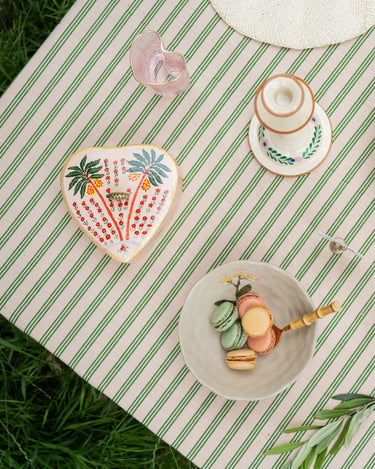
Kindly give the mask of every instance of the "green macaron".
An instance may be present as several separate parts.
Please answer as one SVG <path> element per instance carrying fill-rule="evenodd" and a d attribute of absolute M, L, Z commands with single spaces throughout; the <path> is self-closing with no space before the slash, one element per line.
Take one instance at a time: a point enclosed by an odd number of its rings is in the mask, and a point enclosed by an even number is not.
<path fill-rule="evenodd" d="M 228 329 L 238 318 L 238 312 L 236 307 L 232 303 L 228 302 L 225 302 L 216 307 L 216 308 L 213 312 L 211 318 L 211 322 L 216 331 L 222 332 Z"/>
<path fill-rule="evenodd" d="M 247 339 L 247 335 L 243 329 L 241 324 L 238 320 L 235 323 L 222 333 L 221 338 L 221 343 L 224 349 L 228 350 L 228 351 L 240 349 L 245 345 Z"/>

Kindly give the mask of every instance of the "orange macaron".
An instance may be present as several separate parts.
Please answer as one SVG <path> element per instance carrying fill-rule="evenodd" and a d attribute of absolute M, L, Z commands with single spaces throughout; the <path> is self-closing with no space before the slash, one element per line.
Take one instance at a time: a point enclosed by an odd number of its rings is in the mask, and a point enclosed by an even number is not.
<path fill-rule="evenodd" d="M 274 330 L 271 328 L 266 334 L 260 337 L 248 337 L 247 342 L 248 347 L 258 354 L 261 355 L 265 355 L 269 353 L 274 347 L 276 342 L 276 336 Z"/>
<path fill-rule="evenodd" d="M 249 309 L 257 306 L 266 307 L 266 305 L 263 299 L 258 295 L 254 293 L 249 293 L 243 295 L 239 297 L 236 304 L 238 312 L 240 319 L 244 316 L 245 312 Z"/>
<path fill-rule="evenodd" d="M 242 326 L 247 335 L 251 337 L 259 337 L 263 336 L 267 334 L 271 328 L 273 324 L 273 317 L 270 311 L 265 307 L 260 306 L 256 306 L 247 310 L 243 316 L 241 320 Z"/>
<path fill-rule="evenodd" d="M 227 353 L 225 361 L 228 367 L 235 370 L 249 370 L 255 367 L 256 361 L 255 362 L 256 357 L 256 353 L 252 350 L 248 349 L 241 349 L 237 350 L 234 350 Z"/>

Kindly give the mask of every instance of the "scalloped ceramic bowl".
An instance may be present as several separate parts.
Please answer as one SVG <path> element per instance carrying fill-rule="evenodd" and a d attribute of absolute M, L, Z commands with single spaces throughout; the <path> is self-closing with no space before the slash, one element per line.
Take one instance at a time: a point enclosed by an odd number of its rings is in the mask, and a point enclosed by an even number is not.
<path fill-rule="evenodd" d="M 232 400 L 260 400 L 276 395 L 296 381 L 306 369 L 313 355 L 317 337 L 317 326 L 315 322 L 311 326 L 283 333 L 280 341 L 276 348 L 266 356 L 257 356 L 255 369 L 247 371 L 230 370 L 225 363 L 226 352 L 222 347 L 220 341 L 220 333 L 214 330 L 210 320 L 216 301 L 223 299 L 235 299 L 235 287 L 227 281 L 239 275 L 245 277 L 241 282 L 241 286 L 251 283 L 253 292 L 258 294 L 264 299 L 274 318 L 275 326 L 284 327 L 291 321 L 315 310 L 310 298 L 305 290 L 294 277 L 282 270 L 269 264 L 247 261 L 237 261 L 219 267 L 210 272 L 195 285 L 186 300 L 180 316 L 179 327 L 180 344 L 186 364 L 201 383 L 219 395 Z"/>

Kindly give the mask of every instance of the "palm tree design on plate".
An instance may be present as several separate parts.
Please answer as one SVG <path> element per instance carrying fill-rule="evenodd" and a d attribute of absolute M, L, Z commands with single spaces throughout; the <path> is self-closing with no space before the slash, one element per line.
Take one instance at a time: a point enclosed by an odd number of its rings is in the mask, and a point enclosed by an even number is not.
<path fill-rule="evenodd" d="M 132 182 L 139 180 L 139 182 L 133 196 L 128 214 L 126 228 L 126 239 L 129 239 L 130 220 L 132 215 L 136 198 L 140 189 L 147 191 L 150 189 L 151 185 L 156 187 L 163 183 L 163 178 L 168 178 L 167 172 L 172 172 L 167 166 L 162 163 L 164 156 L 162 153 L 158 157 L 154 149 L 150 150 L 151 155 L 144 149 L 142 149 L 142 154 L 138 153 L 133 153 L 133 155 L 136 159 L 128 162 L 130 166 L 125 172 L 131 173 L 127 176 Z"/>
<path fill-rule="evenodd" d="M 90 195 L 97 193 L 108 214 L 111 218 L 117 230 L 120 239 L 122 242 L 123 237 L 117 221 L 114 217 L 99 189 L 104 184 L 101 180 L 105 175 L 99 173 L 103 167 L 99 165 L 101 160 L 99 159 L 86 163 L 87 159 L 87 155 L 85 155 L 78 166 L 67 167 L 71 172 L 65 176 L 72 179 L 69 185 L 68 190 L 74 189 L 74 196 L 79 192 L 82 200 L 86 192 Z"/>

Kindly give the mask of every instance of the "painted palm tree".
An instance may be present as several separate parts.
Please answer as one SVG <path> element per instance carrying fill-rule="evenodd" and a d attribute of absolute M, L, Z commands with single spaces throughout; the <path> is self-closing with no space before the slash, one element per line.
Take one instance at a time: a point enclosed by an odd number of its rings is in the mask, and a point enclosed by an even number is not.
<path fill-rule="evenodd" d="M 137 181 L 139 178 L 139 182 L 133 197 L 127 218 L 126 231 L 126 239 L 129 239 L 130 220 L 133 212 L 134 204 L 140 189 L 147 191 L 150 189 L 151 185 L 157 187 L 158 185 L 163 183 L 163 178 L 168 178 L 167 172 L 171 172 L 171 170 L 165 165 L 162 162 L 164 155 L 157 156 L 155 150 L 151 148 L 151 156 L 144 148 L 141 154 L 137 153 L 133 153 L 133 155 L 136 159 L 128 162 L 130 166 L 125 172 L 131 173 L 128 176 L 131 181 Z"/>
<path fill-rule="evenodd" d="M 101 160 L 99 159 L 86 163 L 87 159 L 87 155 L 82 158 L 79 166 L 67 167 L 71 172 L 65 175 L 69 178 L 72 178 L 68 188 L 70 190 L 74 188 L 74 195 L 80 192 L 81 199 L 84 197 L 85 193 L 92 194 L 97 193 L 110 218 L 111 218 L 117 230 L 120 240 L 124 240 L 118 224 L 107 204 L 105 199 L 100 192 L 99 189 L 104 184 L 101 180 L 105 175 L 99 173 L 103 167 L 99 165 Z"/>

